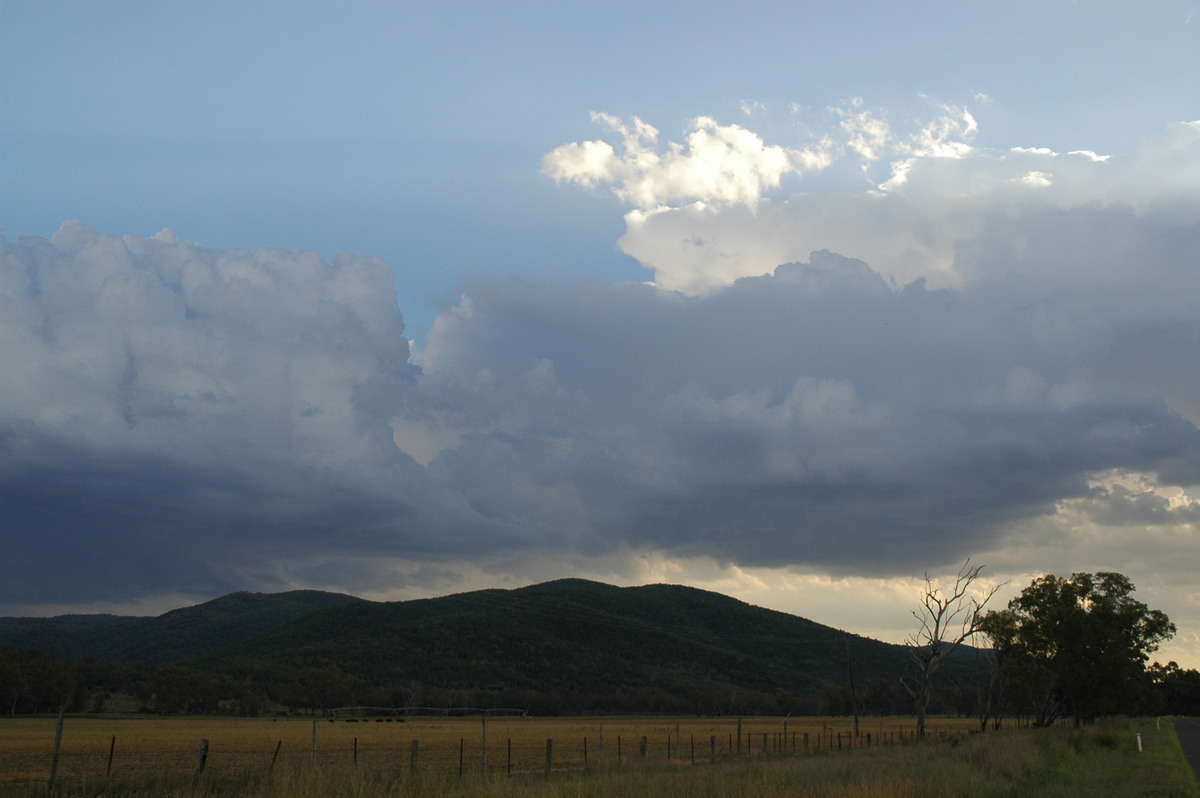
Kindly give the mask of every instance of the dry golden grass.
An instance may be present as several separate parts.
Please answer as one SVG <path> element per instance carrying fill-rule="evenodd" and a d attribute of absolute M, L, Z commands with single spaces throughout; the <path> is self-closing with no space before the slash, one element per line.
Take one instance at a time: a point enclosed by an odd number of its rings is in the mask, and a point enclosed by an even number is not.
<path fill-rule="evenodd" d="M 318 722 L 319 767 L 311 767 L 312 722 L 216 719 L 67 719 L 57 794 L 65 796 L 256 798 L 318 798 L 394 796 L 474 798 L 517 796 L 524 798 L 641 798 L 685 795 L 691 798 L 827 798 L 963 796 L 974 798 L 1015 798 L 1105 795 L 1114 798 L 1200 796 L 1168 724 L 1149 724 L 1009 732 L 959 738 L 957 732 L 971 727 L 966 720 L 940 725 L 952 738 L 924 745 L 887 745 L 796 755 L 763 755 L 760 740 L 782 740 L 783 718 L 745 719 L 741 731 L 750 738 L 742 756 L 725 756 L 737 719 L 604 718 L 607 760 L 598 762 L 599 719 L 493 719 L 489 721 L 490 773 L 481 768 L 482 722 L 477 719 L 414 719 L 405 724 Z M 54 719 L 0 719 L 0 797 L 45 795 Z M 841 731 L 844 745 L 851 726 L 847 720 L 789 719 L 787 734 L 825 740 Z M 725 736 L 716 765 L 699 755 L 691 765 L 690 741 Z M 192 783 L 200 737 L 210 739 L 210 757 L 202 781 Z M 863 734 L 912 729 L 912 721 L 863 723 Z M 545 739 L 555 739 L 555 771 L 550 779 L 544 776 Z M 667 739 L 675 737 L 677 723 L 684 747 L 680 758 L 667 759 Z M 411 739 L 422 741 L 418 771 L 408 769 Z M 118 738 L 111 777 L 104 776 L 111 738 Z M 514 748 L 514 773 L 506 774 L 508 741 Z M 649 744 L 645 761 L 638 757 L 638 743 L 643 735 Z M 589 768 L 582 768 L 583 739 L 589 740 Z M 1143 735 L 1148 753 L 1136 752 L 1135 732 Z M 270 763 L 277 744 L 282 752 L 273 770 Z M 616 738 L 621 738 L 621 762 L 616 761 Z M 359 761 L 352 763 L 357 740 Z"/>
<path fill-rule="evenodd" d="M 116 717 L 67 716 L 57 776 L 61 782 L 95 778 L 132 779 L 170 774 L 189 779 L 196 769 L 201 738 L 209 740 L 205 776 L 216 778 L 311 770 L 313 721 L 307 718 L 279 719 Z M 554 771 L 580 770 L 587 766 L 635 762 L 641 757 L 641 738 L 645 736 L 647 761 L 703 762 L 738 751 L 737 718 L 527 718 L 497 717 L 486 720 L 489 772 L 544 773 L 547 740 L 552 738 Z M 316 720 L 318 765 L 337 768 L 355 765 L 380 770 L 409 770 L 413 740 L 419 742 L 418 769 L 433 773 L 482 772 L 484 724 L 480 718 L 422 717 L 401 722 Z M 859 740 L 852 743 L 853 723 L 850 718 L 743 718 L 740 750 L 745 754 L 803 752 L 805 734 L 811 751 L 865 745 L 869 733 L 873 745 L 913 735 L 914 721 L 904 718 L 862 719 Z M 1 718 L 0 723 L 0 788 L 45 783 L 50 770 L 55 726 L 54 718 Z M 940 730 L 957 733 L 974 725 L 969 719 L 948 719 L 932 724 L 933 735 Z"/>

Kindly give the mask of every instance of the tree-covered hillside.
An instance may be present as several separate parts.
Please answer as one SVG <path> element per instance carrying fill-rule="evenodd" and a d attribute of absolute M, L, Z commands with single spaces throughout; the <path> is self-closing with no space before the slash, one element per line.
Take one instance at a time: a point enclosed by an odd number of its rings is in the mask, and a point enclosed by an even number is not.
<path fill-rule="evenodd" d="M 848 690 L 851 661 L 864 686 L 872 680 L 897 676 L 907 655 L 903 648 L 855 637 L 795 616 L 755 607 L 716 593 L 669 585 L 621 588 L 580 580 L 563 580 L 515 590 L 487 590 L 436 599 L 391 603 L 352 602 L 330 607 L 222 653 L 219 665 L 240 679 L 273 684 L 297 699 L 306 691 L 305 678 L 318 681 L 332 691 L 329 702 L 356 697 L 390 705 L 400 703 L 453 703 L 471 696 L 473 701 L 568 706 L 580 711 L 626 711 L 638 706 L 725 713 L 748 702 L 775 707 L 789 696 L 819 704 L 825 681 Z"/>
<path fill-rule="evenodd" d="M 334 604 L 359 600 L 350 596 L 313 590 L 299 590 L 275 594 L 237 592 L 194 606 L 173 610 L 157 617 L 140 617 L 105 615 L 68 615 L 49 618 L 0 618 L 0 644 L 35 649 L 47 654 L 78 660 L 90 657 L 105 662 L 161 664 L 203 656 L 219 648 L 248 640 Z"/>
<path fill-rule="evenodd" d="M 757 607 L 723 595 L 682 586 L 658 585 L 623 588 L 571 578 L 513 590 L 484 590 L 431 599 L 377 603 L 338 594 L 304 591 L 276 594 L 237 593 L 150 619 L 76 615 L 45 619 L 0 619 L 0 706 L 7 712 L 49 711 L 64 703 L 78 711 L 101 710 L 108 694 L 132 695 L 148 712 L 251 712 L 320 710 L 339 706 L 520 708 L 535 714 L 572 713 L 828 714 L 909 712 L 897 681 L 910 665 L 910 649 L 851 635 L 793 615 Z M 965 648 L 944 665 L 931 712 L 972 712 L 987 680 L 987 656 Z"/>

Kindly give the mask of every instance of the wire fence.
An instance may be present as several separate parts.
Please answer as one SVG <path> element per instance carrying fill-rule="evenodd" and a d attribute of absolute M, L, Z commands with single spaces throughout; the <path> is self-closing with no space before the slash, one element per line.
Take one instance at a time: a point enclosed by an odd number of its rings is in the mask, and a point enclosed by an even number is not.
<path fill-rule="evenodd" d="M 878 719 L 855 734 L 848 718 L 593 719 L 537 719 L 485 714 L 472 718 L 338 717 L 297 720 L 168 718 L 111 720 L 69 717 L 60 738 L 53 733 L 54 719 L 0 719 L 0 788 L 24 787 L 48 780 L 136 780 L 168 774 L 219 777 L 259 777 L 281 772 L 343 768 L 448 774 L 461 773 L 547 774 L 671 761 L 682 764 L 700 764 L 742 757 L 798 756 L 912 742 L 916 735 L 911 719 Z M 945 728 L 930 727 L 932 736 L 966 736 L 971 720 L 947 719 Z"/>

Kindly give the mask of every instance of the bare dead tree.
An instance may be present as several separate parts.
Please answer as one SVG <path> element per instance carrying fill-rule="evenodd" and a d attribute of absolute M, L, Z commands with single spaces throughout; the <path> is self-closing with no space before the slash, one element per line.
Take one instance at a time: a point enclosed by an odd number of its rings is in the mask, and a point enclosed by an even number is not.
<path fill-rule="evenodd" d="M 916 712 L 918 737 L 923 740 L 926 729 L 926 717 L 936 675 L 945 659 L 965 641 L 978 631 L 983 609 L 1002 585 L 996 585 L 982 590 L 974 589 L 984 565 L 972 566 L 969 557 L 960 569 L 952 586 L 944 589 L 926 573 L 921 607 L 912 613 L 920 625 L 918 630 L 906 638 L 916 670 L 916 679 L 901 678 L 901 683 L 914 702 Z"/>

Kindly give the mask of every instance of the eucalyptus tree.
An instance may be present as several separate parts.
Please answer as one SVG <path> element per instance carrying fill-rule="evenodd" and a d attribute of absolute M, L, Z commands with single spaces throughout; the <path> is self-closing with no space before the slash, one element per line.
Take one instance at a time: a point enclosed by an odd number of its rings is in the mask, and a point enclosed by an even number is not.
<path fill-rule="evenodd" d="M 1133 598 L 1134 586 L 1128 578 L 1116 572 L 1074 573 L 1069 579 L 1048 575 L 1038 577 L 1002 610 L 989 612 L 980 620 L 979 629 L 991 639 L 999 662 L 1011 670 L 1032 702 L 1037 725 L 1048 725 L 1061 716 L 1072 716 L 1077 724 L 1104 715 L 1136 710 L 1144 682 L 1148 656 L 1177 631 L 1165 614 Z"/>

